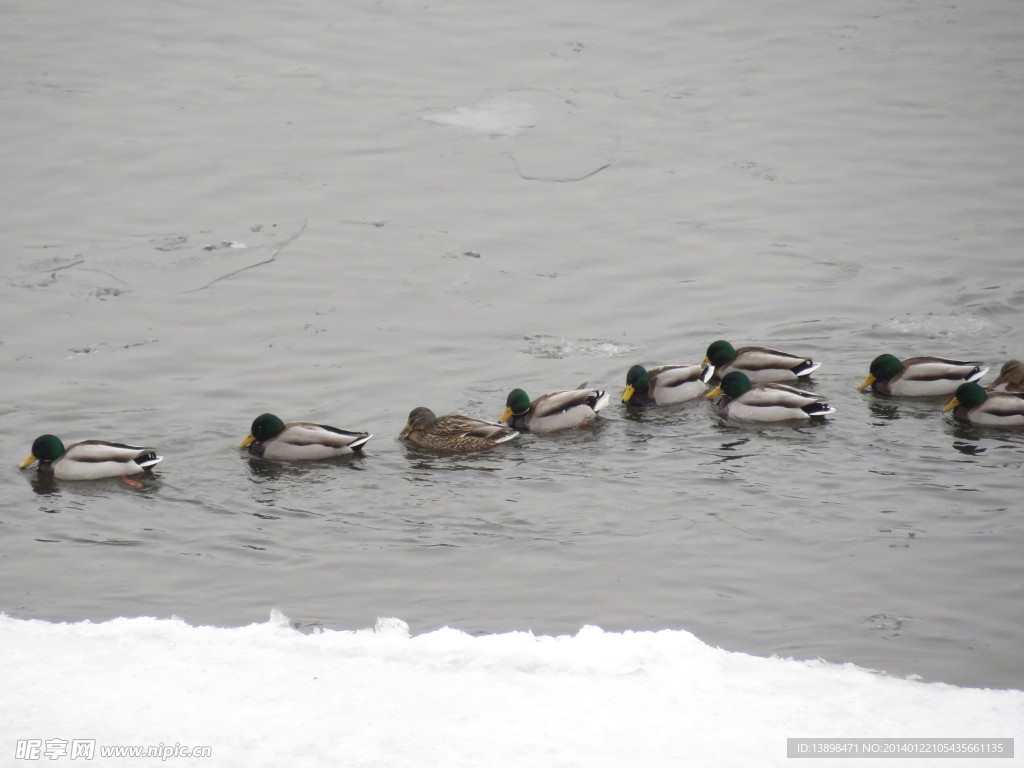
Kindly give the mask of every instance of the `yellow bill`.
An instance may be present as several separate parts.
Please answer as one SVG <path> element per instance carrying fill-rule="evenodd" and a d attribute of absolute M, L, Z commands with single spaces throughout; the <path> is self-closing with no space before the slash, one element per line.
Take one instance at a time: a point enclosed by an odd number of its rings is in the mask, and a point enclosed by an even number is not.
<path fill-rule="evenodd" d="M 862 391 L 875 382 L 876 378 L 874 374 L 869 374 L 865 379 L 859 386 L 858 389 Z"/>

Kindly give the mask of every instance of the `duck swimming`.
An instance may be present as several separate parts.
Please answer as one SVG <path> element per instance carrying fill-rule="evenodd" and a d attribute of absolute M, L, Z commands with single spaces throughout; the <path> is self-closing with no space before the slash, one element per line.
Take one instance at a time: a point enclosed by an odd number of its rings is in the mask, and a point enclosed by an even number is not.
<path fill-rule="evenodd" d="M 666 365 L 648 369 L 641 365 L 634 365 L 627 372 L 626 387 L 621 397 L 622 402 L 632 405 L 649 406 L 679 403 L 699 397 L 708 391 L 707 383 L 715 373 L 714 366 L 692 365 Z"/>
<path fill-rule="evenodd" d="M 1024 393 L 1024 363 L 1018 360 L 1010 360 L 1003 365 L 997 378 L 994 382 L 986 388 L 990 390 L 997 388 L 1001 384 L 1005 385 L 1005 392 Z"/>
<path fill-rule="evenodd" d="M 745 421 L 772 422 L 828 416 L 836 411 L 827 403 L 824 397 L 775 382 L 753 384 L 744 372 L 732 371 L 724 376 L 719 387 L 705 395 L 709 398 L 724 394 L 714 405 L 719 416 Z"/>
<path fill-rule="evenodd" d="M 1024 394 L 987 391 L 975 382 L 967 382 L 958 387 L 954 396 L 942 410 L 953 411 L 954 418 L 962 423 L 986 426 L 1017 426 L 1024 425 Z"/>
<path fill-rule="evenodd" d="M 410 413 L 406 425 L 397 438 L 423 448 L 446 451 L 470 451 L 487 449 L 516 438 L 520 433 L 508 426 L 458 414 L 451 414 L 438 417 L 428 407 L 416 407 Z"/>
<path fill-rule="evenodd" d="M 86 440 L 74 443 L 66 448 L 59 438 L 51 434 L 44 434 L 34 441 L 29 457 L 21 463 L 20 468 L 24 468 L 37 461 L 40 474 L 64 480 L 85 480 L 116 477 L 124 477 L 148 471 L 163 459 L 153 449 L 100 440 Z"/>
<path fill-rule="evenodd" d="M 961 383 L 979 380 L 988 370 L 983 363 L 952 360 L 938 357 L 920 356 L 902 360 L 890 354 L 881 354 L 874 359 L 869 368 L 869 374 L 859 386 L 862 391 L 870 386 L 876 392 L 887 395 L 902 396 L 931 396 L 952 394 Z"/>
<path fill-rule="evenodd" d="M 264 413 L 254 419 L 249 435 L 239 444 L 239 448 L 248 448 L 250 453 L 267 459 L 296 460 L 313 460 L 360 453 L 365 445 L 374 436 L 365 432 L 356 432 L 308 422 L 285 423 L 274 414 Z"/>
<path fill-rule="evenodd" d="M 542 395 L 532 401 L 523 389 L 514 389 L 508 395 L 505 409 L 498 421 L 506 424 L 515 430 L 542 433 L 588 425 L 597 418 L 597 413 L 609 404 L 609 396 L 604 390 L 579 388 L 575 390 L 559 391 Z"/>
<path fill-rule="evenodd" d="M 743 371 L 752 382 L 771 382 L 796 380 L 810 375 L 821 366 L 811 359 L 760 346 L 747 346 L 736 349 L 729 341 L 719 340 L 709 344 L 703 363 L 715 366 L 715 379 L 721 379 L 731 371 Z"/>

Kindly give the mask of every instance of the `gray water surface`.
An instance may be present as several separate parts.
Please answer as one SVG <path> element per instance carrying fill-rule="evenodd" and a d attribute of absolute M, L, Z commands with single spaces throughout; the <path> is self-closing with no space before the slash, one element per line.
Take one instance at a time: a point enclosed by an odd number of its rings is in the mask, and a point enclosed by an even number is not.
<path fill-rule="evenodd" d="M 844 662 L 963 685 L 1024 687 L 1021 479 L 1024 433 L 957 427 L 934 400 L 890 400 L 855 390 L 881 351 L 1002 361 L 1022 356 L 1020 256 L 1024 215 L 1024 8 L 1008 0 L 941 6 L 912 3 L 560 3 L 480 4 L 125 3 L 108 0 L 79 7 L 9 2 L 0 31 L 0 254 L 0 323 L 6 472 L 0 473 L 0 610 L 17 617 L 73 620 L 156 614 L 227 626 L 264 620 L 274 606 L 302 625 L 356 629 L 393 614 L 421 633 L 446 624 L 473 632 L 571 633 L 586 623 L 612 630 L 682 628 L 726 649 Z M 633 413 L 617 401 L 632 363 L 696 363 L 714 338 L 775 346 L 823 361 L 810 387 L 828 396 L 838 413 L 826 424 L 749 427 L 720 422 L 705 401 Z M 609 389 L 614 401 L 593 429 L 521 439 L 489 454 L 449 457 L 413 452 L 394 439 L 414 405 L 496 419 L 514 386 L 535 395 L 585 382 Z M 48 484 L 15 469 L 40 432 L 154 444 L 166 458 L 141 490 L 117 481 Z M 295 465 L 260 462 L 235 449 L 255 415 L 264 411 L 376 433 L 363 458 Z"/>

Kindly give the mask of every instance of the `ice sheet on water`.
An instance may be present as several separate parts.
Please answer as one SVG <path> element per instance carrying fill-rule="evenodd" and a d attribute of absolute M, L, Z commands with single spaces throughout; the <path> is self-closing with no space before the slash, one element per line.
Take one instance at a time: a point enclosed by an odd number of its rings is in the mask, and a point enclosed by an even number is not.
<path fill-rule="evenodd" d="M 600 339 L 577 339 L 545 335 L 524 336 L 526 344 L 525 352 L 535 357 L 561 359 L 576 356 L 605 357 L 612 357 L 635 350 L 634 346 L 626 343 Z"/>
<path fill-rule="evenodd" d="M 961 340 L 960 345 L 965 350 L 961 353 L 924 351 L 913 351 L 913 354 L 948 356 L 952 354 L 960 354 L 970 356 L 970 341 L 998 329 L 997 325 L 987 318 L 971 313 L 957 314 L 929 313 L 921 315 L 906 315 L 878 321 L 872 327 L 873 336 L 884 338 L 917 337 L 932 340 L 940 340 L 944 348 Z"/>
<path fill-rule="evenodd" d="M 423 119 L 429 122 L 474 130 L 494 136 L 510 136 L 564 118 L 572 112 L 573 108 L 568 102 L 552 94 L 540 90 L 525 89 L 511 91 L 472 104 L 425 115 Z"/>

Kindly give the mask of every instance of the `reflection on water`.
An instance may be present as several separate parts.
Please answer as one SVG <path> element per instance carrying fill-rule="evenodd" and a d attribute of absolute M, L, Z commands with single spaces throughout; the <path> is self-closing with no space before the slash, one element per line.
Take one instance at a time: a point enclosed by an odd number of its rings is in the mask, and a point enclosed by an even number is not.
<path fill-rule="evenodd" d="M 434 471 L 473 471 L 486 472 L 501 471 L 507 468 L 500 465 L 484 466 L 477 464 L 470 464 L 459 461 L 444 461 L 436 458 L 433 460 L 425 460 L 421 459 L 410 465 L 413 470 Z"/>
<path fill-rule="evenodd" d="M 746 445 L 750 442 L 750 438 L 745 438 L 730 442 L 722 443 L 721 450 L 726 451 L 735 451 L 738 447 Z"/>
<path fill-rule="evenodd" d="M 641 423 L 669 425 L 674 424 L 678 425 L 681 417 L 695 413 L 700 414 L 711 413 L 707 410 L 711 404 L 705 399 L 701 398 L 694 398 L 693 400 L 665 405 L 653 405 L 649 406 L 633 404 L 622 404 L 621 411 L 621 419 Z"/>
<path fill-rule="evenodd" d="M 869 412 L 881 422 L 876 422 L 877 425 L 882 425 L 886 422 L 894 421 L 902 418 L 898 404 L 877 398 L 871 398 L 868 403 Z"/>
<path fill-rule="evenodd" d="M 54 476 L 35 473 L 30 476 L 30 483 L 33 490 L 36 494 L 43 495 L 55 494 L 59 492 L 58 484 Z"/>
<path fill-rule="evenodd" d="M 942 415 L 942 408 L 949 400 L 949 396 L 933 397 L 897 397 L 876 393 L 867 394 L 869 411 L 875 416 L 883 421 L 893 421 L 903 418 L 933 420 Z"/>
<path fill-rule="evenodd" d="M 320 474 L 333 468 L 363 471 L 366 457 L 358 453 L 349 456 L 333 457 L 312 461 L 291 461 L 267 459 L 250 455 L 246 456 L 249 471 L 253 481 L 260 482 L 271 480 L 305 480 L 316 481 Z"/>
<path fill-rule="evenodd" d="M 1018 451 L 1024 448 L 1024 431 L 1020 427 L 992 426 L 981 426 L 970 424 L 966 424 L 951 419 L 947 421 L 945 432 L 953 438 L 952 443 L 953 448 L 959 452 L 974 456 L 984 453 L 990 449 L 994 451 Z"/>
<path fill-rule="evenodd" d="M 102 499 L 112 492 L 121 491 L 128 491 L 144 496 L 149 496 L 158 491 L 162 484 L 159 475 L 151 472 L 145 472 L 125 479 L 120 477 L 89 480 L 58 480 L 53 475 L 35 472 L 24 472 L 26 477 L 34 493 L 44 496 L 58 495 L 65 491 L 69 491 L 79 497 Z"/>
<path fill-rule="evenodd" d="M 967 442 L 960 440 L 954 440 L 952 444 L 954 449 L 968 456 L 978 456 L 986 452 L 987 448 L 979 445 L 975 442 Z"/>

